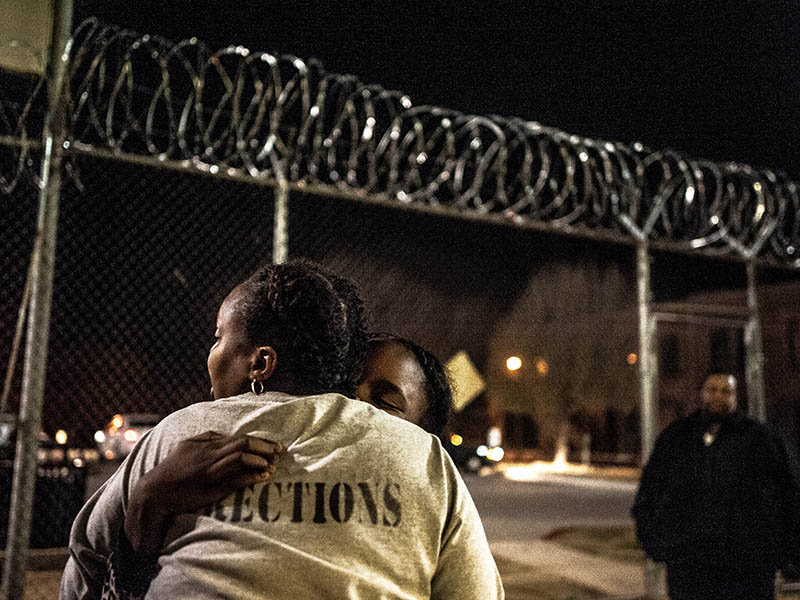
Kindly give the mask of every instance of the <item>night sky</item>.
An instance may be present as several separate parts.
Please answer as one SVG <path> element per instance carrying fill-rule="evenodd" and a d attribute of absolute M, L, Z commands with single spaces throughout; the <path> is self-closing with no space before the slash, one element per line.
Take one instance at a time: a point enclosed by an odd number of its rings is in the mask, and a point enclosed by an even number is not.
<path fill-rule="evenodd" d="M 669 147 L 694 157 L 737 161 L 783 170 L 799 180 L 800 122 L 800 4 L 781 1 L 761 2 L 579 2 L 575 0 L 518 3 L 467 0 L 440 8 L 434 3 L 343 2 L 331 3 L 296 0 L 237 2 L 109 2 L 105 0 L 76 0 L 76 21 L 93 14 L 107 22 L 174 39 L 196 36 L 214 48 L 232 44 L 320 59 L 329 71 L 356 74 L 362 81 L 408 92 L 415 104 L 431 103 L 471 113 L 518 116 L 582 135 L 626 142 L 640 141 L 653 148 Z"/>
<path fill-rule="evenodd" d="M 517 3 L 467 0 L 438 10 L 432 3 L 311 3 L 307 0 L 265 0 L 237 3 L 76 0 L 75 23 L 92 14 L 110 23 L 176 40 L 196 36 L 215 49 L 231 44 L 322 60 L 328 71 L 354 74 L 364 81 L 407 92 L 417 105 L 434 104 L 470 113 L 518 116 L 585 136 L 671 148 L 698 158 L 739 161 L 784 171 L 800 181 L 800 74 L 800 4 L 672 2 L 579 2 L 575 0 Z M 88 435 L 117 409 L 170 411 L 190 397 L 205 397 L 204 364 L 214 307 L 172 301 L 179 292 L 200 303 L 229 288 L 212 273 L 205 277 L 192 265 L 220 266 L 193 254 L 197 251 L 251 258 L 268 254 L 271 238 L 245 235 L 253 225 L 247 211 L 233 211 L 226 220 L 215 213 L 239 207 L 236 203 L 219 203 L 221 182 L 195 186 L 167 170 L 143 174 L 132 167 L 117 170 L 96 161 L 101 170 L 83 169 L 83 183 L 91 192 L 62 203 L 62 221 L 81 224 L 59 234 L 59 248 L 67 257 L 84 258 L 88 238 L 99 243 L 94 268 L 136 274 L 145 264 L 154 286 L 139 284 L 135 277 L 96 276 L 90 269 L 73 268 L 91 280 L 70 276 L 68 258 L 58 257 L 56 308 L 80 326 L 73 306 L 88 306 L 85 290 L 99 289 L 97 304 L 110 314 L 96 321 L 98 328 L 59 329 L 53 363 L 71 368 L 65 376 L 52 367 L 49 406 L 63 407 L 52 419 L 78 419 Z M 633 307 L 633 248 L 605 245 L 601 252 L 587 241 L 512 230 L 454 221 L 443 239 L 440 219 L 403 212 L 384 217 L 386 209 L 329 203 L 327 216 L 307 198 L 297 198 L 291 213 L 293 253 L 326 260 L 370 291 L 368 303 L 383 319 L 374 326 L 408 335 L 445 357 L 466 347 L 481 369 L 491 360 L 489 343 L 494 323 L 540 280 L 544 297 L 559 305 L 547 284 L 560 263 L 600 258 L 625 273 Z M 679 300 L 698 289 L 722 289 L 744 285 L 744 267 L 736 263 L 658 252 L 654 253 L 653 284 L 655 301 Z M 93 350 L 80 354 L 90 360 L 117 351 L 131 376 L 121 377 L 73 359 L 72 339 Z M 214 215 L 212 219 L 158 216 L 190 192 L 206 201 L 184 205 Z M 122 291 L 124 301 L 110 302 L 100 292 L 108 280 L 123 287 L 130 280 L 147 293 Z M 263 202 L 260 188 L 241 186 L 228 193 L 244 202 Z M 101 244 L 107 233 L 147 256 L 128 251 L 107 252 Z M 230 238 L 253 245 L 253 251 L 219 250 L 207 240 L 227 243 Z M 132 241 L 139 230 L 150 239 L 168 239 L 181 249 Z M 530 311 L 520 315 L 519 335 L 527 336 L 532 302 Z M 113 204 L 146 212 L 123 218 Z M 129 239 L 102 220 L 111 215 L 115 227 L 132 229 Z M 583 288 L 565 287 L 567 295 L 590 298 Z M 87 383 L 80 377 L 98 373 L 110 378 Z M 761 271 L 762 281 L 790 275 Z M 190 286 L 174 273 L 195 274 Z M 168 307 L 149 300 L 152 295 L 170 300 Z M 360 230 L 342 236 L 341 229 L 360 225 Z M 184 244 L 172 231 L 194 237 Z M 362 222 L 375 212 L 381 214 L 365 227 Z M 160 402 L 156 407 L 139 405 L 147 399 Z M 139 317 L 157 325 L 142 328 Z M 554 309 L 554 319 L 570 319 Z"/>

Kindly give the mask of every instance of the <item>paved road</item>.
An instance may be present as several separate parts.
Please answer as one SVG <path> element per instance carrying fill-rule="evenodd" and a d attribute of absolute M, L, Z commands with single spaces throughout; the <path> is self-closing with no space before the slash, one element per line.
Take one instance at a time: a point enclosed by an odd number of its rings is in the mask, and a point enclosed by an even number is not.
<path fill-rule="evenodd" d="M 502 558 L 525 567 L 502 573 L 507 597 L 515 600 L 536 597 L 531 591 L 538 588 L 543 575 L 594 590 L 596 594 L 618 598 L 635 597 L 644 590 L 642 566 L 634 563 L 624 563 L 574 550 L 541 538 L 560 528 L 578 525 L 604 526 L 633 524 L 628 512 L 635 496 L 636 483 L 631 481 L 610 481 L 589 477 L 579 477 L 537 472 L 524 466 L 515 467 L 522 480 L 509 480 L 502 472 L 483 477 L 464 476 L 483 521 L 492 551 L 498 561 Z"/>
<path fill-rule="evenodd" d="M 507 480 L 501 472 L 483 477 L 465 475 L 464 478 L 479 511 L 490 542 L 522 542 L 540 539 L 555 529 L 572 525 L 627 525 L 632 523 L 629 511 L 635 495 L 635 482 L 606 481 L 595 479 L 543 474 L 534 482 Z"/>

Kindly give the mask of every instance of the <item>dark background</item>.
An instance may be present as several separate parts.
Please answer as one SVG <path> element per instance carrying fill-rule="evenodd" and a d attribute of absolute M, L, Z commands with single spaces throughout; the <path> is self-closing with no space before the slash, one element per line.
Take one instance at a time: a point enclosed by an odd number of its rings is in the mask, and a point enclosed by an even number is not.
<path fill-rule="evenodd" d="M 106 22 L 177 40 L 195 35 L 214 49 L 231 43 L 321 60 L 329 71 L 352 73 L 365 82 L 405 91 L 417 105 L 431 103 L 473 113 L 516 115 L 582 135 L 678 149 L 694 157 L 741 161 L 788 171 L 797 178 L 798 79 L 796 75 L 798 9 L 784 4 L 716 4 L 712 11 L 682 3 L 614 7 L 570 1 L 549 4 L 463 3 L 440 10 L 430 5 L 334 4 L 295 2 L 204 3 L 108 2 L 77 0 L 75 22 L 94 14 Z M 205 360 L 217 304 L 229 288 L 271 255 L 272 189 L 86 156 L 71 164 L 78 177 L 65 187 L 60 224 L 54 300 L 54 321 L 45 420 L 48 432 L 63 426 L 86 442 L 116 412 L 166 412 L 207 397 Z M 413 338 L 445 359 L 464 348 L 487 377 L 505 381 L 504 358 L 519 352 L 531 366 L 536 356 L 552 358 L 549 381 L 575 382 L 595 357 L 610 357 L 626 389 L 598 394 L 629 416 L 636 417 L 636 372 L 623 360 L 636 346 L 634 247 L 569 237 L 297 193 L 290 198 L 290 255 L 313 258 L 359 281 L 373 315 L 373 326 Z M 694 292 L 744 287 L 746 273 L 741 262 L 653 251 L 654 301 L 680 300 Z M 0 364 L 4 364 L 21 295 L 32 236 L 35 186 L 27 186 L 9 206 L 19 207 L 7 234 L 9 284 L 1 294 Z M 792 271 L 760 269 L 761 284 L 797 276 Z M 576 409 L 586 389 L 558 392 L 571 403 L 561 411 Z M 482 415 L 471 420 L 484 430 L 489 421 Z M 684 372 L 689 390 L 700 385 Z"/>
<path fill-rule="evenodd" d="M 798 60 L 800 56 L 800 4 L 781 1 L 759 2 L 583 2 L 572 0 L 541 2 L 499 2 L 470 0 L 458 3 L 314 2 L 299 0 L 235 2 L 109 2 L 105 0 L 76 0 L 76 23 L 88 15 L 141 32 L 159 34 L 175 40 L 195 35 L 215 49 L 230 44 L 320 59 L 329 71 L 356 74 L 362 81 L 408 92 L 415 104 L 434 104 L 472 113 L 518 116 L 581 135 L 625 142 L 639 141 L 654 148 L 669 147 L 699 158 L 732 160 L 785 171 L 800 178 L 798 162 L 800 123 Z"/>

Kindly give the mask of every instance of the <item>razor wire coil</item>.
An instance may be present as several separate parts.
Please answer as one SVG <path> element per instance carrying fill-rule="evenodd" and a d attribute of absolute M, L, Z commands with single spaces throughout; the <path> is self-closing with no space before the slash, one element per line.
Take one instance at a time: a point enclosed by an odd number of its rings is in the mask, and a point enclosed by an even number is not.
<path fill-rule="evenodd" d="M 447 208 L 473 214 L 499 215 L 517 223 L 542 223 L 556 229 L 583 228 L 641 240 L 664 241 L 686 250 L 732 254 L 747 259 L 759 258 L 794 268 L 799 267 L 798 186 L 783 174 L 736 163 L 689 159 L 674 151 L 586 138 L 523 119 L 472 115 L 434 106 L 414 106 L 407 95 L 360 82 L 355 76 L 327 73 L 319 62 L 231 46 L 214 52 L 195 38 L 175 43 L 157 36 L 141 35 L 88 19 L 74 31 L 68 71 L 67 116 L 68 147 L 76 150 L 92 148 L 182 163 L 213 174 L 218 172 L 310 185 L 406 205 Z M 45 94 L 40 80 L 24 105 L 0 101 L 0 134 L 26 141 L 39 131 L 42 111 L 32 110 Z M 23 144 L 0 162 L 0 191 L 8 193 L 31 166 Z"/>

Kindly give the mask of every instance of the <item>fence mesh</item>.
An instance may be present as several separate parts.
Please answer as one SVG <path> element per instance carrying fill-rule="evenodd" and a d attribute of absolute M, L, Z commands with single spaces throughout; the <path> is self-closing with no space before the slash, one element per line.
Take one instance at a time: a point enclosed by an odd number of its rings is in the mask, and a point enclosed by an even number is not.
<path fill-rule="evenodd" d="M 90 445 L 94 431 L 101 428 L 115 413 L 142 412 L 165 414 L 187 404 L 209 398 L 204 362 L 212 341 L 217 304 L 232 285 L 271 258 L 273 197 L 269 188 L 103 160 L 81 157 L 76 163 L 79 175 L 62 196 L 49 368 L 45 426 L 51 430 L 69 420 L 69 431 L 80 445 Z"/>
<path fill-rule="evenodd" d="M 404 95 L 361 84 L 353 77 L 326 74 L 319 65 L 232 47 L 215 54 L 193 39 L 179 44 L 87 23 L 79 30 L 70 64 L 69 135 L 60 210 L 49 356 L 42 429 L 50 437 L 63 428 L 72 447 L 93 448 L 93 435 L 117 413 L 166 413 L 209 396 L 205 360 L 212 340 L 217 307 L 230 288 L 272 257 L 276 178 L 289 180 L 288 221 L 289 257 L 309 257 L 357 281 L 371 310 L 373 329 L 407 335 L 446 359 L 465 349 L 487 382 L 487 390 L 450 424 L 472 441 L 481 440 L 490 424 L 503 425 L 511 447 L 551 449 L 561 420 L 568 419 L 576 436 L 589 432 L 595 452 L 634 453 L 638 450 L 635 305 L 634 254 L 631 245 L 618 245 L 638 232 L 689 251 L 708 250 L 796 266 L 798 193 L 795 184 L 772 172 L 685 159 L 674 153 L 589 140 L 530 123 L 465 115 L 432 107 L 411 107 Z M 34 77 L 2 74 L 0 169 L 0 372 L 7 372 L 35 233 L 40 151 L 27 143 L 41 136 L 42 82 Z M 63 546 L 77 505 L 64 491 L 86 491 L 86 471 L 67 456 L 41 469 L 32 546 Z M 674 299 L 704 286 L 713 289 L 739 282 L 742 265 L 708 260 L 696 271 L 669 260 L 655 292 Z M 14 372 L 8 410 L 19 409 L 21 359 Z M 503 367 L 506 356 L 519 355 L 528 369 L 515 377 Z M 615 245 L 563 234 L 603 232 Z M 53 596 L 33 586 L 30 598 Z"/>

